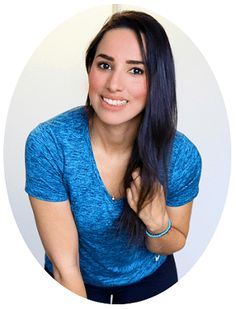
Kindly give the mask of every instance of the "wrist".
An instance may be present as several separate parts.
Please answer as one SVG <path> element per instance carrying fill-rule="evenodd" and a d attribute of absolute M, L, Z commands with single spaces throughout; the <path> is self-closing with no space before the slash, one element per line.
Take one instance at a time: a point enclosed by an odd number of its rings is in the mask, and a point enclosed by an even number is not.
<path fill-rule="evenodd" d="M 146 231 L 146 235 L 151 238 L 160 238 L 165 235 L 170 231 L 172 227 L 172 223 L 170 219 L 168 220 L 168 224 L 166 228 L 166 229 L 159 233 L 150 233 L 147 229 Z"/>
<path fill-rule="evenodd" d="M 165 213 L 161 222 L 154 222 L 147 225 L 146 226 L 147 231 L 152 234 L 159 234 L 163 232 L 168 226 L 169 222 L 169 218 L 167 213 Z"/>

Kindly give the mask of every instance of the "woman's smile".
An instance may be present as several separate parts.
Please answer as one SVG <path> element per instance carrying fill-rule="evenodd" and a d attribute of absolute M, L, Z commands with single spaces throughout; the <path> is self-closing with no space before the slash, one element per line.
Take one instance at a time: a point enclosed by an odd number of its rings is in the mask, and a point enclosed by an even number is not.
<path fill-rule="evenodd" d="M 90 102 L 98 118 L 104 123 L 111 125 L 126 123 L 137 117 L 142 112 L 146 105 L 147 89 L 147 80 L 144 63 L 138 42 L 134 32 L 128 29 L 115 29 L 106 33 L 98 46 L 94 60 L 89 71 L 89 94 Z"/>
<path fill-rule="evenodd" d="M 105 97 L 102 97 L 103 101 L 104 101 L 108 104 L 114 106 L 126 105 L 128 102 L 128 100 L 122 99 L 117 99 L 119 98 L 114 99 Z"/>
<path fill-rule="evenodd" d="M 125 109 L 128 103 L 128 101 L 123 99 L 113 99 L 101 96 L 101 104 L 103 108 L 110 111 L 115 111 L 113 112 L 119 111 Z"/>

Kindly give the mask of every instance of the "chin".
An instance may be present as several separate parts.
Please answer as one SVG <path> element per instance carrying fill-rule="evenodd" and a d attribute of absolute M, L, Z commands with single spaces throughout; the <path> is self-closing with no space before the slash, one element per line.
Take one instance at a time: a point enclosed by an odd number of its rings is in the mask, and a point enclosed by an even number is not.
<path fill-rule="evenodd" d="M 100 115 L 95 112 L 98 119 L 105 124 L 110 126 L 114 125 L 115 126 L 126 125 L 129 123 L 133 123 L 133 124 L 140 120 L 140 118 L 141 114 L 129 115 L 127 115 L 127 113 L 123 115 L 121 114 L 100 114 Z"/>

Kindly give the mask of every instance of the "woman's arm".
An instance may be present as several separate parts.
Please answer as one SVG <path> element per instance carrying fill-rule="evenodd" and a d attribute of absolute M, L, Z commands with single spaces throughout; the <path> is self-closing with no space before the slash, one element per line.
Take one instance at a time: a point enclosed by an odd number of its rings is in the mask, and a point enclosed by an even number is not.
<path fill-rule="evenodd" d="M 160 188 L 152 201 L 146 203 L 145 207 L 140 211 L 138 215 L 145 225 L 149 233 L 154 234 L 160 234 L 167 228 L 169 219 L 172 223 L 172 226 L 168 233 L 158 238 L 153 238 L 149 236 L 146 236 L 146 247 L 152 252 L 162 255 L 169 255 L 183 248 L 185 244 L 188 233 L 191 214 L 192 206 L 193 201 L 184 205 L 176 207 L 170 207 L 166 206 L 163 187 Z M 133 181 L 130 188 L 127 189 L 127 198 L 130 206 L 137 214 L 137 205 L 139 198 L 141 187 L 141 180 L 138 169 L 132 173 Z"/>
<path fill-rule="evenodd" d="M 48 202 L 40 200 L 30 196 L 30 200 L 39 234 L 46 252 L 53 265 L 53 273 L 55 280 L 73 292 L 81 296 L 86 297 L 86 292 L 79 265 L 79 253 L 78 249 L 79 243 L 78 238 L 78 234 L 72 213 L 71 212 L 69 201 L 61 202 Z"/>
<path fill-rule="evenodd" d="M 155 226 L 146 228 L 153 234 L 157 234 L 165 230 L 168 224 L 168 218 L 172 221 L 172 226 L 168 233 L 159 238 L 152 238 L 146 235 L 146 245 L 149 251 L 163 255 L 168 255 L 178 251 L 183 248 L 186 242 L 187 237 L 189 229 L 190 220 L 193 201 L 182 206 L 176 207 L 170 207 L 166 206 L 166 211 L 167 213 L 164 225 L 161 229 L 155 229 Z"/>

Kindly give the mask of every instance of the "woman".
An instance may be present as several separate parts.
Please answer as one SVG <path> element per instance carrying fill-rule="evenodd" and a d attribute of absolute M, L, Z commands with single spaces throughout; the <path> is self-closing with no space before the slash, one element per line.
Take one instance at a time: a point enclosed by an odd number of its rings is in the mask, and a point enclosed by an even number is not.
<path fill-rule="evenodd" d="M 62 285 L 81 296 L 100 302 L 109 303 L 112 295 L 114 303 L 130 303 L 146 299 L 162 292 L 177 282 L 177 273 L 173 253 L 184 247 L 188 233 L 193 199 L 197 196 L 201 169 L 201 158 L 196 148 L 188 138 L 176 130 L 177 116 L 174 63 L 168 38 L 162 26 L 151 16 L 142 12 L 126 11 L 112 15 L 91 43 L 87 51 L 86 64 L 89 81 L 89 90 L 86 106 L 75 108 L 37 126 L 29 135 L 26 146 L 26 191 L 29 195 L 39 233 L 46 252 L 45 269 Z"/>

